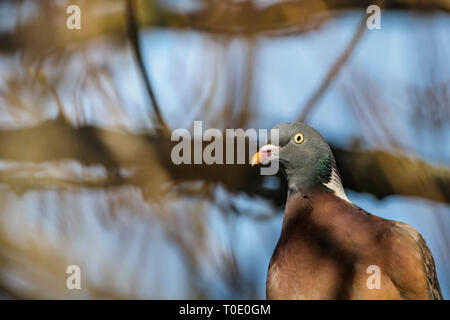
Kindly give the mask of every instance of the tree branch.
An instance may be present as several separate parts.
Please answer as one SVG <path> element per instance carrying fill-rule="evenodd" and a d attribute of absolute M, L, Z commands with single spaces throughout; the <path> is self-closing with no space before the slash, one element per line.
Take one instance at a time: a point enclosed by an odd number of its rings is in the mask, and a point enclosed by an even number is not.
<path fill-rule="evenodd" d="M 311 96 L 303 108 L 299 117 L 299 122 L 306 122 L 307 118 L 317 103 L 327 90 L 338 74 L 343 65 L 347 62 L 365 32 L 366 28 L 366 17 L 365 12 L 355 33 L 342 54 L 341 54 L 327 74 L 324 79 L 322 83 L 315 93 Z"/>
<path fill-rule="evenodd" d="M 127 0 L 127 7 L 126 11 L 127 19 L 127 28 L 128 34 L 137 63 L 147 91 L 149 95 L 153 107 L 153 111 L 156 117 L 157 121 L 159 125 L 166 134 L 170 132 L 169 128 L 163 118 L 152 87 L 149 76 L 146 71 L 141 51 L 141 47 L 139 37 L 139 29 L 135 13 L 135 7 L 132 0 Z"/>
<path fill-rule="evenodd" d="M 0 181 L 9 185 L 16 183 L 23 189 L 27 187 L 42 188 L 44 184 L 89 188 L 103 188 L 116 187 L 129 184 L 144 188 L 163 188 L 157 179 L 159 174 L 165 174 L 173 183 L 200 181 L 223 184 L 231 192 L 245 192 L 251 195 L 258 195 L 273 201 L 275 205 L 283 205 L 286 197 L 286 185 L 281 182 L 275 190 L 264 187 L 264 176 L 260 175 L 258 168 L 247 165 L 174 165 L 171 160 L 171 149 L 177 143 L 164 136 L 142 135 L 125 132 L 119 132 L 92 127 L 74 128 L 60 120 L 50 120 L 30 128 L 7 130 L 0 130 L 0 160 L 39 163 L 69 159 L 78 161 L 85 165 L 103 165 L 112 175 L 103 178 L 75 180 L 64 178 L 59 181 L 50 179 L 41 183 L 34 178 L 29 180 L 25 179 L 20 180 L 9 174 L 0 174 Z M 388 153 L 381 151 L 350 151 L 334 147 L 333 150 L 345 187 L 358 192 L 368 192 L 380 199 L 390 195 L 411 196 L 450 204 L 450 168 L 432 166 L 418 159 Z M 117 174 L 120 168 L 130 169 L 131 177 L 124 178 Z"/>
<path fill-rule="evenodd" d="M 263 7 L 249 5 L 247 1 L 234 2 L 226 6 L 220 1 L 211 1 L 205 6 L 196 11 L 187 13 L 174 11 L 153 1 L 148 9 L 151 13 L 142 24 L 143 28 L 155 27 L 185 30 L 196 30 L 218 35 L 251 35 L 265 33 L 273 36 L 295 34 L 312 30 L 316 28 L 325 20 L 328 14 L 342 10 L 365 10 L 374 1 L 362 0 L 322 0 L 296 1 L 292 0 L 279 2 Z M 83 33 L 76 33 L 61 29 L 62 27 L 39 16 L 34 19 L 29 19 L 16 30 L 0 32 L 0 52 L 13 53 L 24 48 L 30 49 L 36 46 L 41 52 L 45 49 L 57 47 L 63 48 L 68 44 L 87 41 L 102 36 L 123 37 L 125 34 L 123 28 L 123 12 L 114 12 L 102 15 L 95 15 L 95 21 L 84 21 Z M 384 8 L 394 10 L 437 11 L 450 12 L 450 2 L 446 0 L 392 0 L 386 2 Z M 57 16 L 61 15 L 61 10 L 48 13 Z M 46 37 L 36 37 L 36 29 L 42 34 Z M 5 1 L 1 5 L 10 6 L 12 1 Z M 61 42 L 55 45 L 55 39 Z M 66 34 L 61 38 L 61 32 Z"/>

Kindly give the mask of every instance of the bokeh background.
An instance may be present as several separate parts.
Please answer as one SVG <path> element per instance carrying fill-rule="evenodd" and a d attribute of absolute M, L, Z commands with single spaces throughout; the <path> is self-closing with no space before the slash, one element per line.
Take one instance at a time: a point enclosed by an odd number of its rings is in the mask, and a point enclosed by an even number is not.
<path fill-rule="evenodd" d="M 284 1 L 280 0 L 83 0 L 6 0 L 0 2 L 0 298 L 173 299 L 264 299 L 267 267 L 281 229 L 285 187 L 279 176 L 263 178 L 248 165 L 173 165 L 170 160 L 170 131 L 179 128 L 193 129 L 193 120 L 203 120 L 203 128 L 270 128 L 280 122 L 302 120 L 318 129 L 332 146 L 350 200 L 366 210 L 380 216 L 409 223 L 421 232 L 433 253 L 444 298 L 450 298 L 450 167 L 450 1 L 440 0 L 351 1 L 325 0 Z M 66 290 L 66 267 L 73 264 L 81 266 L 82 290 Z M 368 30 L 365 25 L 366 8 L 373 3 L 381 7 L 381 30 Z M 72 3 L 81 7 L 81 30 L 66 29 L 66 7 Z"/>

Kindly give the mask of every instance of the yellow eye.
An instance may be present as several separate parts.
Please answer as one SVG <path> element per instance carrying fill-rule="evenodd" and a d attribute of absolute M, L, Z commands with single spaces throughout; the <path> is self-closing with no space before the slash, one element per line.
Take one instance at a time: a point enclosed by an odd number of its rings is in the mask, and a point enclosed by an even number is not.
<path fill-rule="evenodd" d="M 294 137 L 294 139 L 295 143 L 299 144 L 303 142 L 304 138 L 303 134 L 299 133 L 297 133 Z"/>

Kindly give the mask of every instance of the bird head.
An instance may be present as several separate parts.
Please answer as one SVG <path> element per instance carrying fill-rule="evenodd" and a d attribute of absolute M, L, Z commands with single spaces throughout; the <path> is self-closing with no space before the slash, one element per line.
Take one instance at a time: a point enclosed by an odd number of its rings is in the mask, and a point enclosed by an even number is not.
<path fill-rule="evenodd" d="M 252 158 L 251 165 L 260 164 L 267 165 L 274 161 L 279 161 L 281 171 L 283 172 L 288 182 L 290 193 L 305 193 L 313 188 L 322 187 L 326 187 L 336 192 L 343 193 L 343 190 L 332 152 L 328 144 L 322 136 L 313 128 L 303 123 L 295 122 L 288 122 L 279 124 L 272 128 L 268 136 L 268 144 L 262 147 Z"/>

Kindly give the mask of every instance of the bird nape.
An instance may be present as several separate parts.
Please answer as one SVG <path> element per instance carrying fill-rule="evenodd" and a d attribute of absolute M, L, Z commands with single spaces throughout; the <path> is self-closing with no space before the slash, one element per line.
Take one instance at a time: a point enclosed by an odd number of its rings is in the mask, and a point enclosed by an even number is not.
<path fill-rule="evenodd" d="M 267 299 L 443 299 L 436 274 L 433 257 L 422 236 L 412 227 L 404 223 L 385 219 L 368 213 L 349 201 L 345 194 L 332 152 L 328 144 L 318 132 L 306 124 L 294 122 L 277 124 L 270 132 L 268 143 L 252 158 L 252 164 L 268 164 L 273 161 L 279 161 L 280 169 L 284 174 L 288 184 L 288 194 L 280 237 L 272 256 L 268 270 L 266 288 Z"/>

